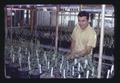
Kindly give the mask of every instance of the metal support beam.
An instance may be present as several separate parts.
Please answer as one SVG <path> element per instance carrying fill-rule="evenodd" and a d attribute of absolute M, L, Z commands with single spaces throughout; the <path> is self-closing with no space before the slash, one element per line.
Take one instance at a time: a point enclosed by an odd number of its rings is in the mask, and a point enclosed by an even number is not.
<path fill-rule="evenodd" d="M 57 53 L 58 47 L 58 19 L 59 21 L 58 17 L 59 13 L 58 15 L 59 11 L 59 6 L 57 6 L 57 9 L 56 14 L 57 12 L 56 17 L 57 15 L 56 22 L 56 30 L 55 43 L 55 55 Z"/>
<path fill-rule="evenodd" d="M 105 5 L 102 5 L 102 18 L 101 22 L 102 22 L 100 36 L 100 41 L 99 52 L 99 56 L 98 69 L 98 74 L 97 78 L 101 78 L 101 74 L 102 66 L 102 60 L 103 48 L 104 34 L 104 24 L 105 10 Z"/>
<path fill-rule="evenodd" d="M 5 39 L 7 39 L 8 30 L 7 23 L 7 8 L 6 7 L 4 8 L 5 14 L 5 18 L 4 16 L 5 20 Z"/>
<path fill-rule="evenodd" d="M 12 26 L 13 28 L 12 24 L 12 20 L 13 22 L 12 17 L 12 5 L 11 8 L 11 13 L 10 11 L 11 15 L 11 17 L 10 15 L 11 19 L 10 22 L 11 20 L 10 24 L 11 23 L 10 27 L 11 31 L 10 29 L 11 33 L 11 46 L 12 44 Z"/>

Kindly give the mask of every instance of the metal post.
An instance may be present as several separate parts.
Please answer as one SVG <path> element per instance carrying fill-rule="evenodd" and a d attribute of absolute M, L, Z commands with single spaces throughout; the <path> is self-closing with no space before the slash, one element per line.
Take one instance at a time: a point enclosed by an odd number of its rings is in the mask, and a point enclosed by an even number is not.
<path fill-rule="evenodd" d="M 38 47 L 38 43 L 37 42 L 38 40 L 36 36 L 37 36 L 37 27 L 38 29 L 37 25 L 37 21 L 36 21 L 38 17 L 37 18 L 37 14 L 38 10 L 34 10 L 34 20 L 35 18 L 34 22 L 35 21 L 34 23 L 35 27 L 34 25 L 35 35 L 35 43 Z"/>
<path fill-rule="evenodd" d="M 57 16 L 56 21 L 56 30 L 55 43 L 55 55 L 57 53 L 58 45 L 58 19 L 59 21 L 58 17 L 59 13 L 58 15 L 59 9 L 59 7 L 57 7 L 57 12 L 56 10 L 57 15 L 56 13 Z"/>
<path fill-rule="evenodd" d="M 31 32 L 33 32 L 33 9 L 31 9 L 30 12 L 30 22 Z"/>
<path fill-rule="evenodd" d="M 82 3 L 79 8 L 79 11 L 81 11 L 83 7 Z"/>
<path fill-rule="evenodd" d="M 101 22 L 102 22 L 100 36 L 100 41 L 99 52 L 99 56 L 98 69 L 98 76 L 96 77 L 101 78 L 101 74 L 102 66 L 102 58 L 103 48 L 104 34 L 104 25 L 105 11 L 105 5 L 102 5 L 102 18 Z"/>
<path fill-rule="evenodd" d="M 11 6 L 11 28 L 10 26 L 11 32 L 11 46 L 12 44 L 12 7 L 14 6 Z"/>
<path fill-rule="evenodd" d="M 99 27 L 100 23 L 99 25 L 100 21 L 100 13 L 98 13 L 98 24 L 97 22 L 98 27 L 96 28 L 101 28 Z"/>
<path fill-rule="evenodd" d="M 5 12 L 5 18 L 4 16 L 5 20 L 5 39 L 6 41 L 8 32 L 7 21 L 7 7 L 4 8 Z"/>
<path fill-rule="evenodd" d="M 5 18 L 4 16 L 5 20 L 5 42 L 7 38 L 7 7 L 4 8 L 5 14 Z M 7 77 L 6 72 L 6 68 L 5 59 L 4 61 L 4 76 Z M 6 56 L 5 55 L 5 57 L 6 57 Z"/>

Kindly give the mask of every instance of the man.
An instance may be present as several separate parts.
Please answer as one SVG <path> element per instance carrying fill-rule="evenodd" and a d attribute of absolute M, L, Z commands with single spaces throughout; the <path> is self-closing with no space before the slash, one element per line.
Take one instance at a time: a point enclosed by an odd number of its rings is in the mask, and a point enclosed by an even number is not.
<path fill-rule="evenodd" d="M 69 55 L 68 54 L 67 59 L 81 58 L 86 57 L 91 57 L 92 55 L 91 56 L 93 48 L 96 46 L 96 38 L 97 40 L 96 35 L 96 33 L 92 27 L 90 26 L 89 21 L 89 13 L 85 11 L 81 11 L 80 13 L 79 11 L 78 18 L 78 23 L 75 27 L 73 31 L 71 36 L 72 40 L 71 45 L 71 51 Z"/>

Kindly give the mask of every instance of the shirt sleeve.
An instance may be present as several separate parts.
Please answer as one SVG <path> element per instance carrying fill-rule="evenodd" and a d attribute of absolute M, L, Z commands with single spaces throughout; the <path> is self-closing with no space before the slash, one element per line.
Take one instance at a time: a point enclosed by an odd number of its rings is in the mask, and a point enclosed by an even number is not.
<path fill-rule="evenodd" d="M 88 41 L 87 46 L 90 46 L 95 47 L 96 45 L 97 37 L 96 33 L 91 33 L 93 34 L 89 35 L 89 37 Z"/>

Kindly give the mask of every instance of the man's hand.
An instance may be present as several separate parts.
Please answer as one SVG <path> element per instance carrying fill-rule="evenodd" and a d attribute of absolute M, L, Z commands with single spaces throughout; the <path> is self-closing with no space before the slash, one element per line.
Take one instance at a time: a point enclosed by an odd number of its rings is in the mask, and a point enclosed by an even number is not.
<path fill-rule="evenodd" d="M 74 59 L 75 57 L 73 53 L 71 53 L 68 55 L 67 56 L 68 61 L 70 59 Z"/>
<path fill-rule="evenodd" d="M 71 59 L 78 58 L 80 56 L 75 52 L 73 52 L 67 55 L 67 59 Z"/>

